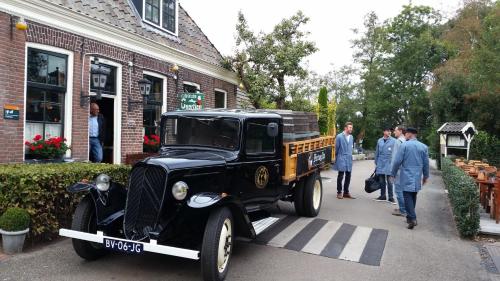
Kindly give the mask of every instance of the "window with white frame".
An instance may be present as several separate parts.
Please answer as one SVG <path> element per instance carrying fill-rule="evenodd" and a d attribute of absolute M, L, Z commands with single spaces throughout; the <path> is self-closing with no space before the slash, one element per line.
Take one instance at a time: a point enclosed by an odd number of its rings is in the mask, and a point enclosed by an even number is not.
<path fill-rule="evenodd" d="M 28 48 L 27 73 L 26 110 L 25 137 L 29 140 L 39 134 L 43 139 L 53 137 L 64 137 L 64 113 L 65 97 L 67 86 L 67 70 L 68 56 L 53 52 L 32 48 Z M 29 151 L 27 151 L 27 158 L 30 158 Z"/>
<path fill-rule="evenodd" d="M 192 82 L 186 82 L 188 81 L 184 82 L 183 83 L 183 91 L 186 93 L 195 93 L 200 92 L 200 85 Z"/>
<path fill-rule="evenodd" d="M 155 26 L 174 34 L 178 34 L 177 33 L 178 9 L 177 0 L 143 0 L 143 17 L 144 21 Z"/>
<path fill-rule="evenodd" d="M 214 92 L 214 99 L 215 101 L 214 108 L 226 108 L 227 106 L 227 92 L 219 89 L 215 89 Z"/>

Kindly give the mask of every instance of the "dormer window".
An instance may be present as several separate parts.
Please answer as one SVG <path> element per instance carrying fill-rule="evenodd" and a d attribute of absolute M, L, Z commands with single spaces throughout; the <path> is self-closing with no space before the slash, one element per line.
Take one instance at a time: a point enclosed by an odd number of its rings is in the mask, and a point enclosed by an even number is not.
<path fill-rule="evenodd" d="M 175 35 L 177 35 L 177 27 L 178 11 L 177 0 L 143 0 L 143 18 L 144 22 L 145 22 Z"/>

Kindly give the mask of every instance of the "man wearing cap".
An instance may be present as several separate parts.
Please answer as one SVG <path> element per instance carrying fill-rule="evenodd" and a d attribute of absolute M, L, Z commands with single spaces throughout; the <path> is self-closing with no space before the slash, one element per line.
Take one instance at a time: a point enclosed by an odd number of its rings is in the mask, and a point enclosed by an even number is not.
<path fill-rule="evenodd" d="M 407 216 L 408 229 L 413 229 L 417 224 L 417 219 L 415 210 L 417 197 L 418 192 L 427 181 L 429 177 L 429 168 L 428 147 L 417 140 L 417 130 L 414 128 L 407 128 L 405 136 L 407 141 L 402 144 L 401 145 L 396 156 L 392 167 L 391 178 L 392 180 L 400 171 L 400 181 L 404 199 Z"/>
<path fill-rule="evenodd" d="M 394 180 L 394 188 L 396 195 L 398 206 L 398 208 L 394 209 L 392 214 L 396 216 L 406 216 L 406 212 L 404 204 L 403 191 L 401 187 L 401 183 L 400 179 L 399 172 L 398 172 Z M 398 125 L 394 130 L 394 134 L 396 141 L 393 148 L 393 152 L 391 162 L 391 170 L 393 165 L 393 164 L 398 151 L 402 143 L 406 142 L 405 134 L 405 130 L 404 126 Z"/>
<path fill-rule="evenodd" d="M 383 132 L 383 136 L 377 142 L 376 150 L 375 155 L 376 174 L 381 187 L 381 192 L 379 197 L 374 200 L 379 201 L 388 201 L 393 204 L 396 204 L 393 193 L 393 184 L 389 181 L 389 177 L 391 174 L 391 162 L 393 150 L 396 141 L 391 135 L 391 127 L 384 127 Z M 387 196 L 386 198 L 386 188 L 387 190 Z"/>

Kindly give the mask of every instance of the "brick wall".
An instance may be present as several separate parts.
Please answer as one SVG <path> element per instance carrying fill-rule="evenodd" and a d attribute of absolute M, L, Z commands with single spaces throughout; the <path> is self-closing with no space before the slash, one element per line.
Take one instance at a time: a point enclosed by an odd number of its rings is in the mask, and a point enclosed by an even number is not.
<path fill-rule="evenodd" d="M 88 102 L 84 107 L 80 107 L 80 95 L 83 88 L 83 95 L 88 95 L 90 67 L 90 57 L 94 56 L 122 64 L 122 114 L 121 118 L 122 128 L 121 139 L 122 163 L 126 154 L 142 152 L 142 105 L 138 104 L 134 105 L 133 110 L 128 113 L 128 97 L 134 100 L 141 100 L 137 82 L 141 79 L 144 70 L 165 74 L 171 67 L 170 63 L 152 58 L 93 40 L 49 27 L 30 21 L 28 31 L 14 30 L 13 38 L 10 40 L 10 15 L 0 12 L 0 61 L 3 62 L 0 67 L 0 104 L 13 104 L 24 107 L 25 69 L 25 42 L 32 42 L 65 49 L 74 53 L 73 72 L 72 157 L 77 160 L 86 160 L 88 156 L 87 121 L 89 109 Z M 214 88 L 219 88 L 227 91 L 227 102 L 228 108 L 236 108 L 235 85 L 227 82 L 180 67 L 177 81 L 170 77 L 167 78 L 167 110 L 171 111 L 177 109 L 178 105 L 177 93 L 182 91 L 183 80 L 200 84 L 201 90 L 206 96 L 206 108 L 214 107 Z M 23 134 L 24 120 L 15 121 L 3 120 L 3 113 L 0 119 L 0 133 L 5 137 L 0 140 L 0 163 L 13 162 L 21 162 L 23 158 Z M 83 87 L 82 86 L 82 63 L 84 64 Z M 133 62 L 133 67 L 128 66 L 128 62 Z M 24 117 L 24 109 L 19 114 Z"/>
<path fill-rule="evenodd" d="M 10 15 L 4 13 L 0 13 L 0 107 L 2 111 L 0 115 L 0 162 L 19 162 L 23 160 L 24 148 L 23 134 L 24 128 L 24 83 L 25 47 L 26 36 L 24 31 L 20 31 L 14 28 L 11 29 L 11 19 Z M 7 120 L 3 119 L 3 112 L 5 104 L 8 104 L 20 107 L 20 116 L 19 120 Z"/>

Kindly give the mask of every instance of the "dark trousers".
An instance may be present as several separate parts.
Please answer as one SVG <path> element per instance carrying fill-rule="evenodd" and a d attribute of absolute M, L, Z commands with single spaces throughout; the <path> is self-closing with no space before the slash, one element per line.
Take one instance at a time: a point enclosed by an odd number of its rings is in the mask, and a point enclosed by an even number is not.
<path fill-rule="evenodd" d="M 351 176 L 351 172 L 349 171 L 338 171 L 337 184 L 337 192 L 338 194 L 342 193 L 342 181 L 344 178 L 344 174 L 345 176 L 344 184 L 343 189 L 343 193 L 345 194 L 349 194 L 349 187 Z"/>
<path fill-rule="evenodd" d="M 407 215 L 407 220 L 415 221 L 417 217 L 416 218 L 415 206 L 416 208 L 417 196 L 417 192 L 411 192 L 403 191 L 404 202 Z"/>
<path fill-rule="evenodd" d="M 393 192 L 393 185 L 390 181 L 389 178 L 390 176 L 388 175 L 380 174 L 379 173 L 378 178 L 381 188 L 381 192 L 380 197 L 391 199 L 395 198 L 394 197 Z M 388 197 L 386 197 L 386 190 L 387 188 L 387 193 Z"/>

